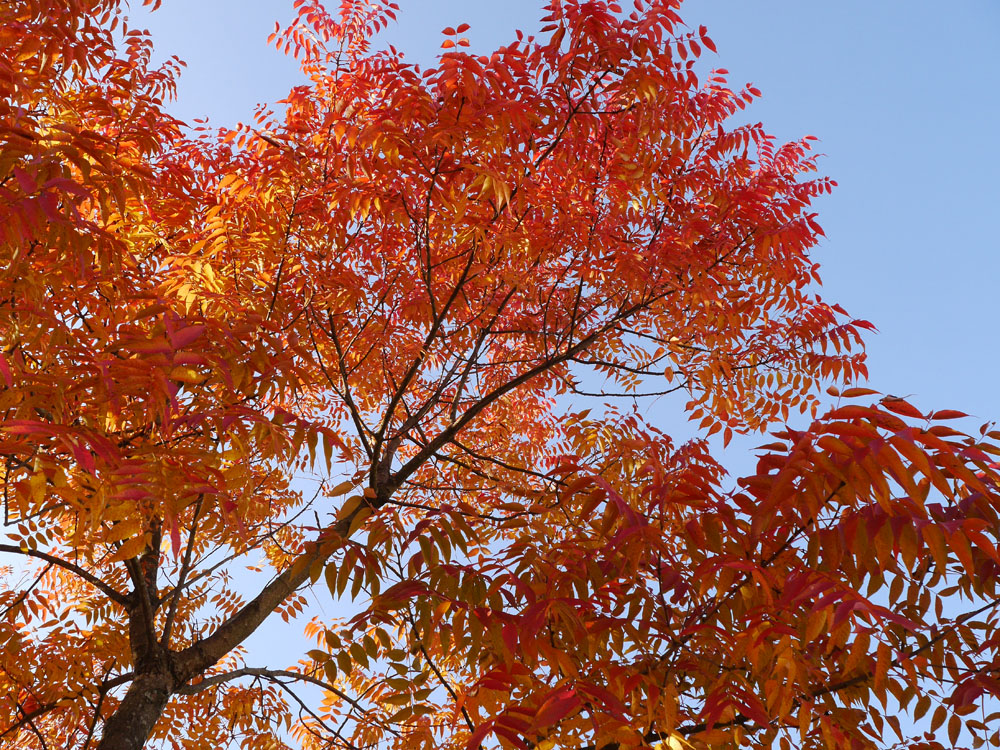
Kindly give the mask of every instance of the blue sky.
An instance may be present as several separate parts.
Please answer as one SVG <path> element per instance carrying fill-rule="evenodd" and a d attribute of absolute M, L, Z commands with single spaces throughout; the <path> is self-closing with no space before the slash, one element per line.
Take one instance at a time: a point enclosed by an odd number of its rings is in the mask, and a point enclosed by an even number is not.
<path fill-rule="evenodd" d="M 810 134 L 819 136 L 823 171 L 841 184 L 817 205 L 828 239 L 814 252 L 825 281 L 824 297 L 877 324 L 881 333 L 867 337 L 872 388 L 909 398 L 922 409 L 957 408 L 978 417 L 966 429 L 1000 417 L 998 321 L 1000 242 L 995 224 L 1000 220 L 1000 151 L 994 142 L 1000 111 L 1000 4 L 994 0 L 911 1 L 834 0 L 687 0 L 681 13 L 690 26 L 706 25 L 720 52 L 712 65 L 729 69 L 732 84 L 752 82 L 764 92 L 748 115 L 783 140 Z M 185 120 L 208 115 L 214 125 L 231 125 L 250 118 L 255 104 L 280 99 L 298 79 L 295 64 L 264 44 L 275 23 L 291 18 L 291 0 L 168 0 L 152 17 L 135 8 L 136 23 L 150 28 L 159 54 L 176 54 L 189 64 L 181 80 L 176 111 Z M 400 22 L 387 32 L 387 39 L 423 65 L 431 62 L 442 40 L 441 29 L 467 21 L 473 51 L 487 52 L 513 38 L 513 29 L 536 30 L 543 0 L 509 0 L 505 3 L 445 0 L 400 0 Z M 251 655 L 264 648 L 273 656 L 280 626 L 270 623 L 249 643 Z M 290 663 L 300 657 L 302 647 L 284 633 L 280 637 Z"/>
<path fill-rule="evenodd" d="M 995 92 L 1000 68 L 1000 5 L 992 0 L 956 0 L 952 2 L 795 2 L 791 0 L 693 0 L 686 5 L 689 22 L 705 22 L 719 47 L 721 63 L 732 71 L 734 80 L 753 80 L 765 94 L 752 113 L 781 138 L 810 133 L 820 137 L 824 171 L 839 182 L 839 188 L 818 207 L 828 238 L 816 255 L 823 268 L 827 296 L 875 323 L 882 332 L 868 339 L 872 387 L 914 397 L 919 406 L 960 408 L 984 419 L 1000 417 L 1000 397 L 996 391 L 997 342 L 996 282 L 1000 279 L 999 243 L 994 225 L 998 215 L 1000 157 L 993 142 L 1000 108 Z"/>

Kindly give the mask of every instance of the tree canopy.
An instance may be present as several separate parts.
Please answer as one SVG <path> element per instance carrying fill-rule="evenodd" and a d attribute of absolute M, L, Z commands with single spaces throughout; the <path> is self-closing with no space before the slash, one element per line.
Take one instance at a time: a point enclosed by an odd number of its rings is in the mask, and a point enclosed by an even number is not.
<path fill-rule="evenodd" d="M 834 184 L 818 174 L 809 139 L 780 145 L 759 125 L 731 124 L 756 96 L 698 60 L 715 48 L 705 29 L 683 25 L 676 0 L 637 0 L 634 11 L 601 1 L 551 0 L 539 37 L 521 35 L 488 56 L 465 52 L 464 26 L 448 29 L 435 67 L 424 70 L 372 42 L 398 9 L 387 0 L 345 0 L 331 13 L 317 0 L 296 0 L 297 18 L 272 41 L 298 58 L 309 82 L 234 130 L 185 127 L 168 110 L 180 61 L 153 66 L 150 36 L 127 25 L 121 0 L 10 0 L 0 7 L 0 446 L 2 456 L 5 584 L 0 591 L 0 748 L 247 748 L 819 748 L 941 748 L 963 739 L 1000 746 L 990 700 L 997 694 L 998 432 L 967 435 L 945 423 L 964 414 L 929 412 L 857 385 L 866 376 L 860 322 L 820 297 L 812 250 L 822 232 L 810 204 Z M 298 614 L 329 594 L 339 603 L 335 615 L 317 612 L 306 628 L 316 647 L 291 666 L 241 647 L 267 618 Z M 752 475 L 730 481 L 707 438 L 768 432 Z M 698 436 L 681 441 L 637 403 L 678 397 Z"/>

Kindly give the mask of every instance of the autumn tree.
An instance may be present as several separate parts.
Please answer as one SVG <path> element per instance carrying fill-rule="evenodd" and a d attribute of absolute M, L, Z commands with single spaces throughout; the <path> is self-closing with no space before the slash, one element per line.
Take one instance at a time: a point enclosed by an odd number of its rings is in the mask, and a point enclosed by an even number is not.
<path fill-rule="evenodd" d="M 279 115 L 266 110 L 237 130 L 190 130 L 168 113 L 178 62 L 153 67 L 149 36 L 126 25 L 120 0 L 11 0 L 0 7 L 0 395 L 6 585 L 0 592 L 0 746 L 7 748 L 370 748 L 883 747 L 940 748 L 937 730 L 999 744 L 988 708 L 997 680 L 997 433 L 967 436 L 911 405 L 852 385 L 865 374 L 859 322 L 817 296 L 817 267 L 808 254 L 821 232 L 809 205 L 833 184 L 816 174 L 808 140 L 778 146 L 760 126 L 729 123 L 756 95 L 695 63 L 712 40 L 682 24 L 674 1 L 636 2 L 634 13 L 605 2 L 551 0 L 539 38 L 520 36 L 487 57 L 464 52 L 463 26 L 449 30 L 436 66 L 425 71 L 371 42 L 397 9 L 385 0 L 344 0 L 337 15 L 308 0 L 273 42 L 299 59 L 308 82 L 290 93 Z M 296 665 L 275 664 L 241 646 L 267 619 L 302 611 L 330 593 L 340 616 L 315 615 L 306 629 L 317 645 Z M 772 430 L 752 476 L 730 483 L 704 438 Z M 626 403 L 677 392 L 699 435 L 679 442 Z M 831 384 L 837 405 L 820 416 L 819 386 Z M 250 560 L 263 581 L 240 574 Z"/>

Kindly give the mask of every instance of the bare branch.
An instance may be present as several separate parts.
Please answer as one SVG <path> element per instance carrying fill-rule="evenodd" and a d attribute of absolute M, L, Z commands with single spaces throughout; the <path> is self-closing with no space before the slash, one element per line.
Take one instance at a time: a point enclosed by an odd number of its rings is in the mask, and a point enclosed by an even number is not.
<path fill-rule="evenodd" d="M 204 499 L 204 495 L 199 495 L 196 505 L 183 560 L 178 576 L 177 585 L 171 593 L 171 599 L 160 642 L 163 647 L 169 647 L 171 634 L 185 580 L 190 569 L 199 518 Z"/>
<path fill-rule="evenodd" d="M 72 572 L 98 589 L 107 596 L 110 600 L 124 608 L 128 607 L 128 600 L 127 596 L 119 592 L 94 575 L 77 565 L 50 554 L 37 550 L 23 549 L 17 546 L 5 544 L 0 544 L 0 552 L 23 555 L 40 559 Z"/>

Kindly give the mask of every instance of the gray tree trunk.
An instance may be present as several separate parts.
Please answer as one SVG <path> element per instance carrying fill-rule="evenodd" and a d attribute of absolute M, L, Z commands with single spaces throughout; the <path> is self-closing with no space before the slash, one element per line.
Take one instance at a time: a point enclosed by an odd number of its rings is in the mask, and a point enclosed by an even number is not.
<path fill-rule="evenodd" d="M 166 706 L 172 691 L 171 678 L 166 674 L 153 673 L 138 676 L 130 685 L 119 707 L 105 724 L 102 738 L 97 746 L 97 750 L 141 750 Z"/>

